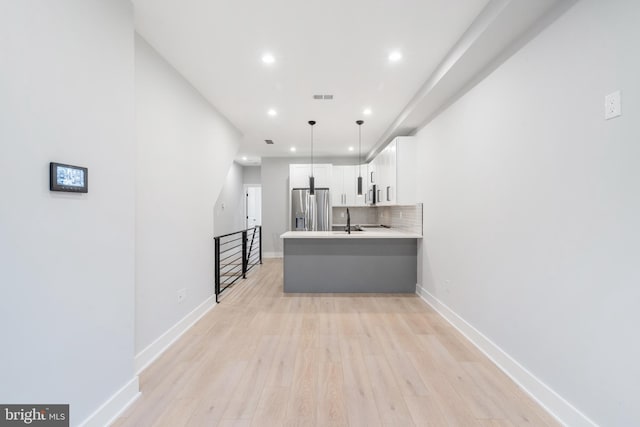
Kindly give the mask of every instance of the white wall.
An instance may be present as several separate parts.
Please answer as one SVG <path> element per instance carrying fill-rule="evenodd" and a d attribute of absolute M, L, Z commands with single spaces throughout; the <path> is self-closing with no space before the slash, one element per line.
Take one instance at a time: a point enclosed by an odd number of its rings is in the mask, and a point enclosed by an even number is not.
<path fill-rule="evenodd" d="M 214 211 L 214 235 L 221 235 L 238 231 L 245 229 L 246 224 L 245 217 L 245 199 L 243 179 L 243 167 L 234 162 L 230 168 L 225 180 L 224 185 L 215 204 Z"/>
<path fill-rule="evenodd" d="M 3 1 L 0 7 L 0 55 L 2 59 L 0 78 L 0 179 L 3 185 L 0 207 L 0 282 L 3 288 L 0 303 L 0 327 L 3 345 L 0 354 L 0 402 L 5 403 L 69 403 L 71 407 L 71 425 L 77 425 L 134 377 L 133 366 L 134 342 L 134 208 L 135 186 L 133 16 L 130 1 L 44 0 Z M 89 193 L 85 195 L 49 192 L 48 164 L 51 160 L 89 167 Z"/>
<path fill-rule="evenodd" d="M 137 148 L 136 250 L 136 352 L 140 352 L 196 307 L 213 294 L 213 260 L 214 206 L 238 148 L 239 132 L 140 37 L 136 35 L 135 76 Z M 178 305 L 177 290 L 187 288 L 186 300 Z"/>
<path fill-rule="evenodd" d="M 262 194 L 262 212 L 263 254 L 269 255 L 276 254 L 282 254 L 283 249 L 282 242 L 279 236 L 286 231 L 289 219 L 288 213 L 289 171 L 289 163 L 295 163 L 295 159 L 283 158 L 263 158 L 261 168 Z"/>
<path fill-rule="evenodd" d="M 261 184 L 261 166 L 243 166 L 243 178 L 244 184 Z"/>
<path fill-rule="evenodd" d="M 638 338 L 640 290 L 640 166 L 640 109 L 639 2 L 583 0 L 420 132 L 421 194 L 424 206 L 423 286 L 573 405 L 601 426 L 640 426 L 640 346 Z M 609 121 L 604 120 L 604 95 L 618 89 L 622 91 L 623 116 Z"/>

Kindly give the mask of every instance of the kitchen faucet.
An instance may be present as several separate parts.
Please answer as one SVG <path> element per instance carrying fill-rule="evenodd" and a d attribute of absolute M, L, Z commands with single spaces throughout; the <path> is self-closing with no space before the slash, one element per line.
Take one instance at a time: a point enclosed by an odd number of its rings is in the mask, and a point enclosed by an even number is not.
<path fill-rule="evenodd" d="M 351 232 L 351 223 L 349 210 L 347 207 L 346 211 L 347 215 L 347 223 L 346 230 L 349 235 Z"/>

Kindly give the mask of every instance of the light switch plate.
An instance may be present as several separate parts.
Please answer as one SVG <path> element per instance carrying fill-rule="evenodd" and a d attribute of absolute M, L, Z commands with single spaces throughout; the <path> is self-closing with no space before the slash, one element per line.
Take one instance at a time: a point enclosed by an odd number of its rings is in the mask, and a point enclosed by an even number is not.
<path fill-rule="evenodd" d="M 181 289 L 177 290 L 177 299 L 179 304 L 181 304 L 184 300 L 186 297 L 187 292 L 186 288 Z"/>
<path fill-rule="evenodd" d="M 616 91 L 605 96 L 605 119 L 609 120 L 610 119 L 617 117 L 621 115 L 621 96 L 620 91 Z"/>

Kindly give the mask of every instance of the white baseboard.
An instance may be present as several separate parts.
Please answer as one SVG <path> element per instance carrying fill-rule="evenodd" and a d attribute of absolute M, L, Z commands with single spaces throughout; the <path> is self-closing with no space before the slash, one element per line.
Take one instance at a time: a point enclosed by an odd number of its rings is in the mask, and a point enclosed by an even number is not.
<path fill-rule="evenodd" d="M 207 299 L 184 317 L 151 344 L 137 354 L 134 359 L 134 365 L 136 374 L 138 374 L 148 366 L 162 354 L 166 350 L 182 335 L 189 329 L 203 316 L 210 310 L 216 306 L 215 299 L 215 294 Z"/>
<path fill-rule="evenodd" d="M 527 393 L 562 424 L 573 427 L 597 427 L 597 424 L 590 419 L 535 376 L 488 338 L 421 286 L 416 285 L 416 293 L 490 359 L 522 389 Z"/>
<path fill-rule="evenodd" d="M 263 254 L 263 258 L 282 258 L 283 256 L 283 252 L 264 252 Z"/>
<path fill-rule="evenodd" d="M 107 426 L 113 422 L 121 414 L 140 396 L 138 380 L 136 376 L 117 392 L 80 424 L 81 427 L 102 427 Z"/>

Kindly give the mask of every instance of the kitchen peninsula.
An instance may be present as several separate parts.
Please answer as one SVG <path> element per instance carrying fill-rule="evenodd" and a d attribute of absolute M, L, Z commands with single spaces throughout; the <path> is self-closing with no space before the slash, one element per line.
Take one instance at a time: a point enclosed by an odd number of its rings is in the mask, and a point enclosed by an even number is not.
<path fill-rule="evenodd" d="M 280 235 L 284 242 L 284 292 L 322 293 L 414 293 L 417 279 L 417 240 L 423 238 L 420 234 L 394 229 L 377 229 L 348 233 L 344 231 L 290 231 Z"/>

